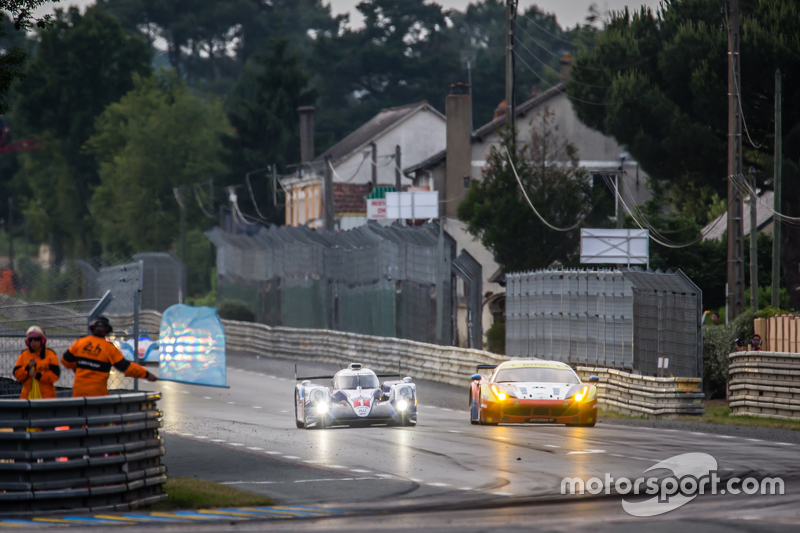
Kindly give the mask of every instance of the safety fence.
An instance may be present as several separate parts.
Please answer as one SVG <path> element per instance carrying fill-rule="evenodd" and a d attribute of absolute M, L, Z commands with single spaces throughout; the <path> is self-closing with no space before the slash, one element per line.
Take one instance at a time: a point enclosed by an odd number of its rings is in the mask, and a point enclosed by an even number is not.
<path fill-rule="evenodd" d="M 388 337 L 397 337 L 432 343 L 455 344 L 454 276 L 469 273 L 464 268 L 454 273 L 455 241 L 443 231 L 440 237 L 438 225 L 429 223 L 418 227 L 370 224 L 346 231 L 317 231 L 304 227 L 278 227 L 262 228 L 254 235 L 228 233 L 219 228 L 205 233 L 217 249 L 217 306 L 236 299 L 251 310 L 257 322 L 273 326 L 334 330 Z"/>
<path fill-rule="evenodd" d="M 665 374 L 684 377 L 702 377 L 702 292 L 680 271 L 641 271 L 627 270 L 545 270 L 507 275 L 506 318 L 506 354 L 515 357 L 536 357 L 561 361 L 577 365 L 588 365 L 637 371 L 642 374 L 653 376 L 661 373 L 664 360 L 668 360 Z"/>
<path fill-rule="evenodd" d="M 733 415 L 745 415 L 759 417 L 800 420 L 800 354 L 795 353 L 754 351 L 730 353 L 729 405 Z"/>
<path fill-rule="evenodd" d="M 625 414 L 636 416 L 645 416 L 649 418 L 674 418 L 687 415 L 702 415 L 704 411 L 703 405 L 702 380 L 698 378 L 661 378 L 637 375 L 613 369 L 579 366 L 576 370 L 582 380 L 587 381 L 591 375 L 599 376 L 598 389 L 598 404 L 612 410 Z"/>
<path fill-rule="evenodd" d="M 118 394 L 101 397 L 40 400 L 0 400 L 0 515 L 25 515 L 67 511 L 74 512 L 125 511 L 167 499 L 161 487 L 166 481 L 166 467 L 160 464 L 165 451 L 159 432 L 163 418 L 156 404 L 161 394 L 149 392 Z"/>

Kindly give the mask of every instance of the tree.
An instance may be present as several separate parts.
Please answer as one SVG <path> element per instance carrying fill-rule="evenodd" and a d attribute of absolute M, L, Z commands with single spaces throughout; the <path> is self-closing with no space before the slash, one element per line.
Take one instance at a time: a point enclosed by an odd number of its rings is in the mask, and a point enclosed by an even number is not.
<path fill-rule="evenodd" d="M 316 98 L 316 91 L 307 88 L 309 76 L 300 69 L 298 56 L 289 52 L 289 41 L 285 39 L 276 39 L 271 42 L 268 55 L 255 55 L 237 83 L 229 113 L 229 119 L 235 130 L 235 136 L 225 138 L 232 181 L 239 183 L 246 172 L 276 165 L 278 172 L 284 172 L 287 165 L 300 161 L 299 122 L 297 107 L 313 104 Z M 279 223 L 281 218 L 279 211 L 273 204 L 271 186 L 265 186 L 264 172 L 251 180 L 260 210 L 273 222 Z"/>
<path fill-rule="evenodd" d="M 578 53 L 567 92 L 581 121 L 611 136 L 625 147 L 651 177 L 668 183 L 675 206 L 704 224 L 708 219 L 708 207 L 727 197 L 728 67 L 726 19 L 719 0 L 672 0 L 654 12 L 647 8 L 631 13 L 627 9 L 614 14 L 593 49 Z M 753 166 L 760 170 L 759 185 L 769 187 L 772 176 L 774 87 L 775 69 L 780 68 L 783 74 L 783 214 L 800 216 L 800 126 L 800 8 L 794 0 L 741 0 L 741 105 L 747 127 L 743 141 L 743 169 Z M 800 310 L 800 228 L 784 225 L 781 262 L 794 307 Z"/>
<path fill-rule="evenodd" d="M 119 101 L 109 106 L 97 120 L 96 132 L 87 143 L 87 149 L 98 161 L 100 181 L 91 198 L 91 207 L 96 221 L 97 237 L 109 251 L 128 253 L 169 249 L 178 232 L 180 209 L 172 188 L 185 187 L 183 202 L 194 202 L 193 184 L 200 183 L 225 172 L 220 137 L 231 132 L 220 101 L 214 99 L 206 100 L 194 95 L 183 80 L 173 71 L 163 71 L 146 79 L 134 74 L 134 88 Z M 199 227 L 206 224 L 199 209 L 187 209 L 188 226 Z"/>
<path fill-rule="evenodd" d="M 74 7 L 66 11 L 58 11 L 51 27 L 40 30 L 40 41 L 26 71 L 27 77 L 18 87 L 18 97 L 12 113 L 16 132 L 37 139 L 40 149 L 21 156 L 22 168 L 18 177 L 24 186 L 20 192 L 28 197 L 25 213 L 33 231 L 33 236 L 41 241 L 52 242 L 57 258 L 69 253 L 93 253 L 92 216 L 87 207 L 87 196 L 98 182 L 95 160 L 83 150 L 83 146 L 93 132 L 95 119 L 108 104 L 116 101 L 132 87 L 132 73 L 149 74 L 150 52 L 142 39 L 126 35 L 115 19 L 92 6 L 83 15 Z"/>
<path fill-rule="evenodd" d="M 467 198 L 458 208 L 459 218 L 467 223 L 469 232 L 479 238 L 506 272 L 520 271 L 555 266 L 578 266 L 579 226 L 600 227 L 605 224 L 611 205 L 606 195 L 599 190 L 593 190 L 590 177 L 579 164 L 579 156 L 576 148 L 560 135 L 554 123 L 554 113 L 546 108 L 532 128 L 531 144 L 511 150 L 511 137 L 505 136 L 499 148 L 492 148 L 482 180 L 471 187 Z M 527 202 L 508 159 L 506 149 L 511 155 L 511 159 L 524 189 L 539 214 L 552 225 L 561 228 L 577 226 L 569 231 L 556 231 L 546 226 L 536 215 Z"/>

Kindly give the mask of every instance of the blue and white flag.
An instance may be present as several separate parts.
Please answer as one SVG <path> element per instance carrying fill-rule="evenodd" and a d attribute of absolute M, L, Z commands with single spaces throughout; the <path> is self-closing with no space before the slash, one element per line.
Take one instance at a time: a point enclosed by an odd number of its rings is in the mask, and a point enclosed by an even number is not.
<path fill-rule="evenodd" d="M 206 307 L 196 307 L 180 304 L 169 307 L 163 314 L 160 327 L 160 338 L 159 379 L 191 384 L 226 387 L 225 335 L 222 323 L 214 308 Z"/>

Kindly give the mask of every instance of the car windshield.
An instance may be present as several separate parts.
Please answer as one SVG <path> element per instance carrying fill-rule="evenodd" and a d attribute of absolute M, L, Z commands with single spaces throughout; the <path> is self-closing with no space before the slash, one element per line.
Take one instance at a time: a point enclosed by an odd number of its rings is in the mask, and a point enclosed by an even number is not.
<path fill-rule="evenodd" d="M 581 382 L 570 369 L 563 368 L 522 367 L 518 368 L 499 369 L 494 381 L 498 383 L 515 382 L 545 382 L 571 384 L 577 384 Z"/>
<path fill-rule="evenodd" d="M 355 389 L 360 386 L 364 389 L 375 389 L 381 387 L 378 378 L 372 373 L 362 373 L 364 374 L 337 375 L 334 381 L 334 389 L 342 390 L 343 389 Z"/>

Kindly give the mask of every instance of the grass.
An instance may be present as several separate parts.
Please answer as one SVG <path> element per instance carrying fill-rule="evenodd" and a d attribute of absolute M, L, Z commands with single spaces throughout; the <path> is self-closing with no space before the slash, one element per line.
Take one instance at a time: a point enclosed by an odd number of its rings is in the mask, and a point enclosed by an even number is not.
<path fill-rule="evenodd" d="M 153 505 L 150 509 L 163 511 L 187 509 L 230 507 L 270 506 L 275 503 L 267 497 L 251 493 L 209 481 L 185 477 L 169 478 L 164 486 L 164 490 L 168 495 L 168 500 Z"/>
<path fill-rule="evenodd" d="M 800 431 L 800 421 L 764 418 L 749 416 L 731 416 L 731 409 L 724 400 L 711 400 L 704 403 L 705 414 L 699 416 L 681 416 L 677 420 L 714 424 L 789 430 Z M 612 410 L 598 409 L 598 420 L 648 419 L 646 416 L 635 416 L 623 414 Z"/>

